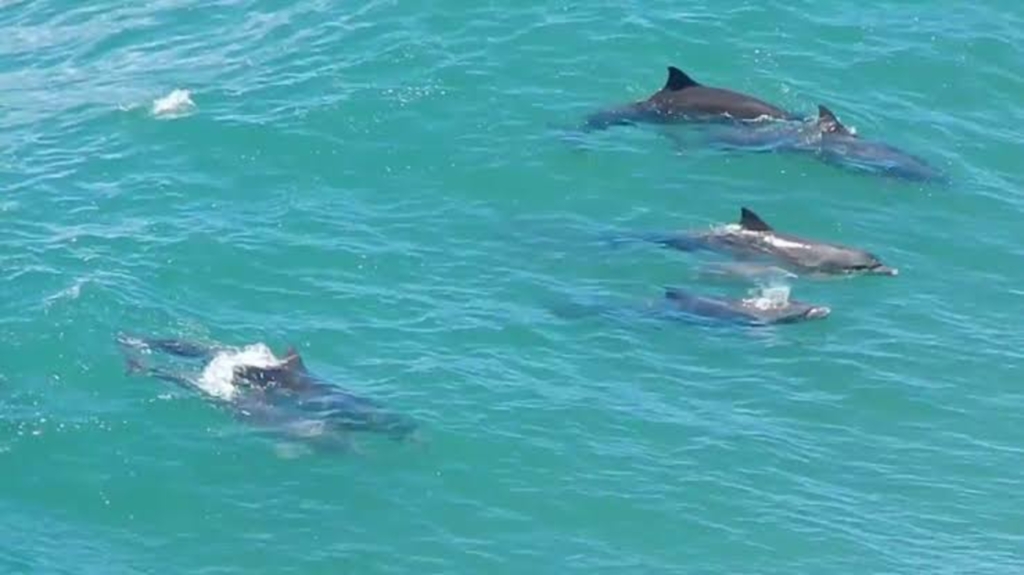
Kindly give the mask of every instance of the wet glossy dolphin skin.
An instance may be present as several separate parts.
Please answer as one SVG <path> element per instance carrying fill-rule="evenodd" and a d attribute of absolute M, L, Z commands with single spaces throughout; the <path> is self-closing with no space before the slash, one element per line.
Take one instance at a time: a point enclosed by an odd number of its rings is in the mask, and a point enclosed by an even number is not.
<path fill-rule="evenodd" d="M 360 431 L 380 433 L 397 440 L 409 439 L 419 427 L 410 418 L 389 412 L 373 400 L 353 394 L 337 386 L 321 380 L 308 371 L 300 355 L 291 347 L 283 359 L 270 366 L 240 365 L 234 366 L 231 383 L 239 391 L 229 399 L 214 398 L 215 402 L 226 407 L 240 419 L 281 431 L 288 437 L 328 443 L 347 444 L 347 433 Z M 187 375 L 160 368 L 146 367 L 130 353 L 142 350 L 160 352 L 181 358 L 209 361 L 222 349 L 193 342 L 171 339 L 131 337 L 121 334 L 117 340 L 126 356 L 130 373 L 147 375 L 177 384 L 192 391 L 198 390 L 194 380 Z"/>
<path fill-rule="evenodd" d="M 739 223 L 715 227 L 707 231 L 661 235 L 651 235 L 646 238 L 668 247 L 684 251 L 706 250 L 725 253 L 744 260 L 763 259 L 777 263 L 785 269 L 798 274 L 811 275 L 878 275 L 893 276 L 898 275 L 898 269 L 885 265 L 878 256 L 867 251 L 834 243 L 829 243 L 777 231 L 750 209 L 741 207 Z"/>
<path fill-rule="evenodd" d="M 793 300 L 774 303 L 762 298 L 748 298 L 744 299 L 706 296 L 668 286 L 665 290 L 665 298 L 678 311 L 703 318 L 750 325 L 764 325 L 789 324 L 827 318 L 831 313 L 831 309 L 826 306 L 815 305 Z"/>
<path fill-rule="evenodd" d="M 669 66 L 667 79 L 663 87 L 645 100 L 615 107 L 592 114 L 586 120 L 586 130 L 599 130 L 612 126 L 639 123 L 662 123 L 724 121 L 746 121 L 766 119 L 800 119 L 796 115 L 752 96 L 727 89 L 703 85 L 675 66 Z"/>
<path fill-rule="evenodd" d="M 809 154 L 828 164 L 860 172 L 920 182 L 949 183 L 949 176 L 923 158 L 882 142 L 859 137 L 842 124 L 831 110 L 823 105 L 819 105 L 819 114 L 815 121 L 807 123 L 778 123 L 768 126 L 730 126 L 709 133 L 709 140 L 713 146 L 723 149 L 773 152 L 793 152 Z"/>

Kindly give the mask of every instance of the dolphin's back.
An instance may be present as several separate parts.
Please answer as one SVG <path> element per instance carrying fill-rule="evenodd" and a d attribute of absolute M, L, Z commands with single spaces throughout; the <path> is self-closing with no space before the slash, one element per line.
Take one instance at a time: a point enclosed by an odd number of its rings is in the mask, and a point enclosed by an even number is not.
<path fill-rule="evenodd" d="M 676 288 L 667 288 L 665 295 L 680 311 L 708 318 L 736 321 L 748 324 L 759 325 L 796 322 L 806 319 L 815 319 L 825 317 L 831 312 L 829 308 L 791 300 L 782 305 L 759 306 L 749 305 L 742 300 L 720 299 L 695 295 Z"/>
<path fill-rule="evenodd" d="M 827 162 L 868 171 L 882 173 L 914 181 L 942 181 L 947 177 L 944 173 L 922 158 L 886 143 L 843 135 L 828 135 L 821 142 L 821 158 Z"/>
<path fill-rule="evenodd" d="M 727 89 L 704 86 L 694 86 L 682 90 L 660 93 L 651 98 L 650 102 L 654 109 L 668 115 L 729 116 L 735 119 L 750 120 L 766 117 L 780 119 L 786 119 L 792 116 L 788 112 L 754 97 Z"/>
<path fill-rule="evenodd" d="M 828 271 L 842 269 L 859 261 L 867 261 L 869 255 L 860 250 L 846 246 L 814 240 L 775 231 L 767 232 L 733 231 L 728 230 L 708 235 L 708 243 L 721 250 L 747 257 L 766 256 L 782 262 L 795 269 Z"/>
<path fill-rule="evenodd" d="M 409 417 L 385 409 L 383 405 L 372 399 L 355 394 L 330 384 L 317 380 L 306 381 L 302 392 L 296 402 L 296 407 L 305 412 L 327 421 L 337 427 L 351 431 L 366 431 L 383 433 L 396 438 L 401 438 L 412 434 L 417 428 L 416 423 Z"/>
<path fill-rule="evenodd" d="M 667 288 L 665 294 L 666 298 L 672 302 L 678 310 L 691 314 L 711 318 L 733 320 L 748 320 L 752 317 L 736 305 L 727 301 L 696 295 L 677 288 Z"/>

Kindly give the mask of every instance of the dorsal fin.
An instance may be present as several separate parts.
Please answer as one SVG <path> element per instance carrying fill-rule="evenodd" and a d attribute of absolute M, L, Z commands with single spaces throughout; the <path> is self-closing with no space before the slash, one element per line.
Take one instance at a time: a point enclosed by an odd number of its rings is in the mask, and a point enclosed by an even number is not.
<path fill-rule="evenodd" d="M 767 232 L 772 231 L 772 228 L 757 215 L 757 214 L 745 207 L 741 207 L 741 216 L 739 224 L 743 229 L 751 231 Z"/>
<path fill-rule="evenodd" d="M 306 372 L 306 368 L 300 355 L 294 346 L 290 346 L 287 350 L 285 360 L 284 360 L 287 367 L 298 371 Z"/>
<path fill-rule="evenodd" d="M 668 77 L 663 89 L 669 91 L 676 91 L 701 85 L 695 81 L 684 72 L 675 66 L 668 66 Z"/>
<path fill-rule="evenodd" d="M 840 122 L 832 111 L 825 106 L 819 104 L 819 110 L 818 125 L 823 133 L 832 133 L 850 135 L 849 130 Z"/>

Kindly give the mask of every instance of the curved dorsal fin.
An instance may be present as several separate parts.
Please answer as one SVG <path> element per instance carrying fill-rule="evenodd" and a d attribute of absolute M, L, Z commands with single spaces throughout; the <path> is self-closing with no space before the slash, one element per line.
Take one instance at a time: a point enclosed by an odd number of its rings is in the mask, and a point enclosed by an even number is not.
<path fill-rule="evenodd" d="M 818 125 L 823 133 L 832 133 L 850 135 L 849 130 L 840 122 L 832 111 L 825 106 L 819 104 L 819 110 Z"/>
<path fill-rule="evenodd" d="M 740 225 L 743 229 L 751 231 L 767 232 L 772 231 L 772 228 L 757 215 L 757 214 L 745 207 L 741 207 L 741 212 Z"/>
<path fill-rule="evenodd" d="M 290 346 L 287 350 L 285 360 L 286 367 L 299 371 L 305 372 L 306 368 L 300 355 L 294 346 Z"/>
<path fill-rule="evenodd" d="M 700 85 L 699 83 L 695 81 L 684 72 L 675 66 L 668 66 L 668 77 L 663 90 L 672 91 L 676 91 Z"/>

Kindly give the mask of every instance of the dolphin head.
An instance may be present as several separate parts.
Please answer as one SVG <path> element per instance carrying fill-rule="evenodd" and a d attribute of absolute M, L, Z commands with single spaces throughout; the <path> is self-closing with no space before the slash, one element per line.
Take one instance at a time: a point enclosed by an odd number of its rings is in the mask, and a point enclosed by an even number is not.
<path fill-rule="evenodd" d="M 810 304 L 797 301 L 790 301 L 785 304 L 771 309 L 761 310 L 756 314 L 756 323 L 769 325 L 774 324 L 789 324 L 798 323 L 810 320 L 823 319 L 831 315 L 831 308 L 827 306 Z"/>
<path fill-rule="evenodd" d="M 862 268 L 861 272 L 871 275 L 898 276 L 899 272 L 898 268 L 888 266 L 876 260 L 866 268 Z"/>
<path fill-rule="evenodd" d="M 802 313 L 805 319 L 822 319 L 829 316 L 832 310 L 827 306 L 808 306 L 806 310 Z"/>
<path fill-rule="evenodd" d="M 784 308 L 780 312 L 774 323 L 794 323 L 811 320 L 827 318 L 831 313 L 831 308 L 827 306 L 807 304 L 802 302 L 792 301 Z"/>
<path fill-rule="evenodd" d="M 899 274 L 898 269 L 886 265 L 875 255 L 869 252 L 858 250 L 846 250 L 837 257 L 834 264 L 837 272 L 852 275 L 857 274 L 878 275 L 895 276 Z"/>
<path fill-rule="evenodd" d="M 742 300 L 741 305 L 755 318 L 757 323 L 778 324 L 787 324 L 829 317 L 831 311 L 830 307 L 789 299 L 789 288 L 783 288 L 779 293 L 775 290 L 767 291 L 763 288 L 756 290 L 757 296 Z"/>

